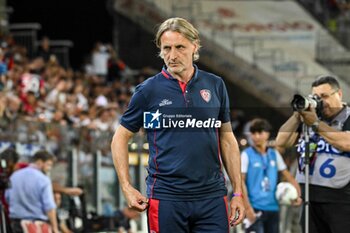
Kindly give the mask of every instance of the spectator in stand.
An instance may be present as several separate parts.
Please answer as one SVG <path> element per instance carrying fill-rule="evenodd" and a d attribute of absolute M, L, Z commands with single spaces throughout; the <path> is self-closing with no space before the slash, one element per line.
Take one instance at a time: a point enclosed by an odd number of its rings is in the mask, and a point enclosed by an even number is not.
<path fill-rule="evenodd" d="M 110 103 L 107 107 L 107 108 L 109 111 L 111 118 L 111 128 L 113 132 L 117 129 L 120 124 L 121 113 L 121 109 L 120 109 L 118 104 L 116 103 Z"/>
<path fill-rule="evenodd" d="M 89 115 L 88 111 L 81 111 L 79 115 L 79 118 L 77 122 L 75 122 L 74 127 L 78 128 L 81 127 L 86 127 L 90 125 L 91 121 L 90 117 L 89 119 Z"/>
<path fill-rule="evenodd" d="M 24 98 L 23 101 L 23 105 L 22 112 L 26 115 L 32 117 L 36 117 L 38 116 L 37 112 L 38 114 L 39 105 L 39 101 L 36 96 L 34 92 L 32 91 L 28 91 L 26 94 L 25 100 Z"/>
<path fill-rule="evenodd" d="M 90 126 L 91 129 L 95 129 L 101 131 L 111 131 L 112 129 L 112 125 L 113 123 L 109 109 L 106 107 L 102 107 L 98 110 L 97 117 L 97 118 L 93 120 Z"/>
<path fill-rule="evenodd" d="M 28 92 L 31 92 L 37 98 L 44 96 L 45 96 L 46 93 L 44 85 L 44 80 L 40 75 L 32 73 L 31 74 L 30 70 L 40 69 L 39 63 L 37 64 L 32 64 L 27 66 L 26 68 L 26 72 L 21 76 L 20 81 L 19 97 L 20 97 L 22 101 L 26 101 Z"/>
<path fill-rule="evenodd" d="M 3 90 L 5 86 L 6 80 L 7 69 L 7 65 L 4 60 L 4 55 L 5 57 L 4 51 L 1 47 L 0 49 L 0 90 Z"/>
<path fill-rule="evenodd" d="M 121 109 L 126 110 L 126 109 L 131 98 L 132 93 L 128 90 L 124 88 L 123 88 L 120 93 L 119 97 L 118 98 L 118 103 Z"/>
<path fill-rule="evenodd" d="M 58 80 L 57 84 L 54 87 L 48 94 L 45 99 L 45 100 L 48 105 L 55 106 L 56 108 L 60 108 L 62 109 L 66 101 L 67 97 L 67 82 L 66 80 L 62 78 L 63 79 Z"/>
<path fill-rule="evenodd" d="M 29 72 L 32 74 L 36 74 L 40 76 L 41 76 L 43 72 L 45 69 L 45 61 L 40 57 L 33 59 L 28 65 Z"/>
<path fill-rule="evenodd" d="M 108 47 L 100 42 L 97 42 L 94 49 L 92 53 L 92 70 L 94 74 L 98 76 L 104 81 L 108 73 L 108 61 L 110 57 L 111 56 L 109 52 Z"/>
<path fill-rule="evenodd" d="M 5 108 L 2 116 L 2 120 L 3 120 L 8 124 L 12 123 L 17 119 L 19 118 L 20 114 L 21 106 L 21 102 L 19 98 L 19 97 L 16 96 L 11 94 L 9 94 L 5 96 L 5 102 L 4 104 Z"/>
<path fill-rule="evenodd" d="M 82 110 L 78 104 L 78 99 L 76 95 L 72 93 L 68 93 L 66 102 L 63 107 L 64 107 L 65 114 L 68 121 L 69 125 L 74 125 L 78 120 L 79 122 L 79 115 Z"/>
<path fill-rule="evenodd" d="M 15 44 L 12 47 L 11 51 L 13 58 L 13 63 L 22 65 L 23 67 L 27 65 L 29 62 L 29 60 L 27 54 L 27 49 L 25 47 Z"/>
<path fill-rule="evenodd" d="M 120 80 L 123 75 L 122 73 L 125 71 L 126 67 L 126 65 L 123 60 L 120 59 L 116 50 L 110 45 L 108 45 L 108 48 L 110 52 L 110 58 L 108 62 L 108 72 L 107 81 L 108 83 L 112 83 L 116 80 Z"/>
<path fill-rule="evenodd" d="M 24 69 L 21 65 L 15 64 L 14 64 L 12 68 L 13 69 L 8 70 L 7 75 L 7 77 L 5 85 L 5 91 L 10 92 L 14 93 L 12 94 L 18 94 L 14 92 L 16 92 L 16 88 L 20 82 L 22 76 L 24 71 Z"/>
<path fill-rule="evenodd" d="M 6 96 L 4 95 L 5 94 L 0 92 L 0 118 L 3 118 L 4 114 L 5 116 L 6 102 Z"/>
<path fill-rule="evenodd" d="M 96 85 L 93 90 L 94 94 L 95 97 L 96 95 L 95 101 L 94 99 L 94 104 L 98 106 L 99 107 L 106 107 L 108 105 L 108 101 L 107 94 L 108 96 L 109 87 L 104 86 L 106 85 L 98 84 L 100 85 Z"/>
<path fill-rule="evenodd" d="M 82 110 L 88 110 L 89 107 L 88 100 L 84 94 L 85 88 L 83 84 L 76 84 L 73 92 L 75 96 L 76 94 L 77 100 L 77 106 Z"/>
<path fill-rule="evenodd" d="M 7 65 L 7 69 L 9 70 L 13 68 L 14 62 L 12 50 L 13 43 L 14 44 L 12 35 L 11 34 L 7 34 L 7 36 L 6 34 L 1 42 L 1 48 L 2 48 L 4 52 L 4 56 L 3 60 L 6 64 Z"/>
<path fill-rule="evenodd" d="M 46 36 L 44 36 L 41 41 L 40 43 L 40 47 L 38 48 L 37 57 L 39 57 L 43 58 L 45 62 L 47 62 L 55 58 L 52 57 L 55 56 L 51 49 L 50 44 L 50 39 Z"/>
<path fill-rule="evenodd" d="M 59 125 L 60 126 L 66 126 L 67 124 L 67 120 L 66 120 L 64 111 L 63 111 L 59 109 L 57 109 L 54 113 L 52 117 L 51 122 Z"/>
<path fill-rule="evenodd" d="M 53 64 L 47 64 L 45 69 L 43 72 L 43 76 L 45 80 L 45 85 L 46 87 L 49 91 L 53 89 L 61 79 L 64 79 L 66 74 L 65 70 L 57 64 Z"/>

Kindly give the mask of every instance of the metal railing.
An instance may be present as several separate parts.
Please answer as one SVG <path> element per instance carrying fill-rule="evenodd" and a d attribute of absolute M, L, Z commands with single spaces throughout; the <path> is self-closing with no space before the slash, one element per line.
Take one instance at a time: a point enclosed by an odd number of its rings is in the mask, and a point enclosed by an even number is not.
<path fill-rule="evenodd" d="M 95 212 L 100 215 L 108 215 L 112 211 L 125 207 L 125 201 L 119 186 L 110 151 L 110 145 L 113 132 L 109 131 L 98 131 L 85 128 L 75 128 L 70 126 L 41 122 L 33 121 L 21 118 L 11 121 L 4 118 L 0 118 L 0 152 L 9 147 L 14 147 L 21 157 L 20 161 L 28 161 L 33 154 L 40 149 L 46 149 L 57 156 L 57 161 L 51 173 L 52 180 L 66 186 L 80 186 L 84 187 L 86 204 L 88 212 Z M 129 144 L 130 156 L 130 171 L 133 175 L 133 185 L 142 192 L 145 193 L 145 181 L 146 171 L 145 166 L 148 160 L 146 140 L 143 134 L 136 134 Z"/>
<path fill-rule="evenodd" d="M 28 54 L 29 57 L 33 57 L 36 53 L 36 50 L 37 32 L 41 29 L 41 25 L 38 23 L 16 23 L 18 24 L 13 24 L 9 25 L 9 30 L 17 44 L 21 45 L 27 48 Z"/>
<path fill-rule="evenodd" d="M 17 44 L 23 46 L 27 49 L 27 54 L 29 58 L 34 58 L 37 54 L 39 46 L 41 43 L 41 41 L 38 41 L 38 32 L 41 28 L 41 25 L 38 23 L 17 23 L 15 24 L 11 24 L 8 28 L 16 43 Z M 65 68 L 70 68 L 70 50 L 74 45 L 72 41 L 68 40 L 50 40 L 50 48 L 51 52 L 55 55 L 61 65 Z"/>
<path fill-rule="evenodd" d="M 13 8 L 9 7 L 6 7 L 6 4 L 2 1 L 0 1 L 0 32 L 3 33 L 8 33 L 9 17 L 9 15 L 13 12 Z"/>

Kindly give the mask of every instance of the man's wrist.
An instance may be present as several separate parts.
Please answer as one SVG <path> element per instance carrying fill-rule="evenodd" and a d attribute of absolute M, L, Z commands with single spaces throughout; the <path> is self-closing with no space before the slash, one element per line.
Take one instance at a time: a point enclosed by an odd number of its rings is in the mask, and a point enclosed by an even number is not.
<path fill-rule="evenodd" d="M 319 130 L 320 120 L 318 119 L 313 123 L 312 123 L 311 127 L 314 132 L 318 132 Z"/>
<path fill-rule="evenodd" d="M 242 192 L 236 192 L 232 194 L 233 199 L 235 197 L 243 197 L 243 196 Z"/>
<path fill-rule="evenodd" d="M 299 123 L 300 121 L 300 114 L 297 112 L 293 112 L 293 116 Z"/>

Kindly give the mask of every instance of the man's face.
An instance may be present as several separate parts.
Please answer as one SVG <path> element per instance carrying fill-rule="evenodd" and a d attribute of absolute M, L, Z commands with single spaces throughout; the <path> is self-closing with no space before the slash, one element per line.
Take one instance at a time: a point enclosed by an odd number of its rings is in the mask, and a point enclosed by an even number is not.
<path fill-rule="evenodd" d="M 167 67 L 169 72 L 172 73 L 181 75 L 185 71 L 191 69 L 193 65 L 193 55 L 196 51 L 198 49 L 198 45 L 196 43 L 192 43 L 187 39 L 180 33 L 172 31 L 167 31 L 162 34 L 160 41 L 161 47 L 160 53 Z"/>
<path fill-rule="evenodd" d="M 41 169 L 43 173 L 48 174 L 51 170 L 53 165 L 53 161 L 52 160 L 48 160 L 44 162 L 42 162 L 42 167 Z"/>
<path fill-rule="evenodd" d="M 258 147 L 263 146 L 266 144 L 269 138 L 269 132 L 265 131 L 257 131 L 255 132 L 251 132 L 251 138 L 253 142 L 254 145 Z"/>
<path fill-rule="evenodd" d="M 322 99 L 323 103 L 323 113 L 326 118 L 330 118 L 337 114 L 342 107 L 342 91 L 339 89 L 333 89 L 331 85 L 327 84 L 323 84 L 312 88 L 312 95 L 316 95 Z"/>

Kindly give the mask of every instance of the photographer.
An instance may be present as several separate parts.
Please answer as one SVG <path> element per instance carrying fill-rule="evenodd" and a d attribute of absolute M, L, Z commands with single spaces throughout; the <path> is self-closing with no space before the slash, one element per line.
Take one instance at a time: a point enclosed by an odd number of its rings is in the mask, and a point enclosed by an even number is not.
<path fill-rule="evenodd" d="M 346 229 L 350 229 L 350 222 L 348 221 L 350 217 L 350 156 L 350 108 L 342 102 L 342 91 L 338 82 L 335 77 L 328 75 L 320 77 L 312 83 L 312 94 L 314 97 L 305 101 L 292 102 L 295 111 L 291 117 L 284 123 L 280 129 L 276 139 L 276 145 L 282 147 L 289 147 L 295 144 L 298 137 L 298 151 L 301 156 L 299 159 L 299 167 L 296 177 L 302 188 L 303 194 L 305 187 L 304 156 L 305 148 L 305 134 L 304 130 L 308 130 L 310 138 L 310 192 L 309 219 L 310 233 L 344 233 Z M 304 231 L 305 229 L 305 218 L 304 215 L 301 219 Z M 306 124 L 309 127 L 299 127 Z M 305 104 L 304 109 L 300 106 Z M 306 212 L 304 207 L 303 214 Z M 309 102 L 311 106 L 307 106 Z"/>

